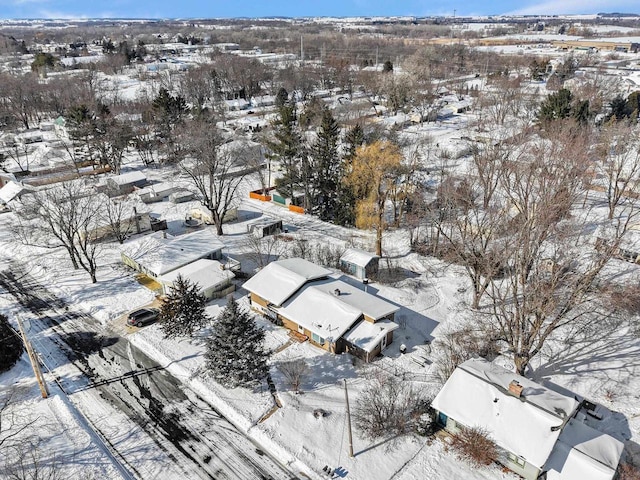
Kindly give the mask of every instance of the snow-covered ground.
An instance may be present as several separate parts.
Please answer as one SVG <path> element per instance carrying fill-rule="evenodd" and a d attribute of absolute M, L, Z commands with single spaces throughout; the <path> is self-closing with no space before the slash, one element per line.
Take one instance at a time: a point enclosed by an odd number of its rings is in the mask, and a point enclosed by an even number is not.
<path fill-rule="evenodd" d="M 103 251 L 97 284 L 89 284 L 87 273 L 71 271 L 62 252 L 36 252 L 13 242 L 6 227 L 12 214 L 0 216 L 4 233 L 1 238 L 3 252 L 10 252 L 60 296 L 98 318 L 104 325 L 127 335 L 131 342 L 149 354 L 211 403 L 238 426 L 283 461 L 320 478 L 323 466 L 337 467 L 344 478 L 361 479 L 493 479 L 514 477 L 498 468 L 474 470 L 461 463 L 439 441 L 410 436 L 375 443 L 354 432 L 354 459 L 348 456 L 343 379 L 347 379 L 350 396 L 354 402 L 367 383 L 368 369 L 407 371 L 427 396 L 435 394 L 438 386 L 428 369 L 410 359 L 427 353 L 427 342 L 438 336 L 439 329 L 464 314 L 467 284 L 460 272 L 409 252 L 407 234 L 399 231 L 385 235 L 384 250 L 398 265 L 418 274 L 391 285 L 375 283 L 368 286 L 370 291 L 402 306 L 397 318 L 404 320 L 383 360 L 365 369 L 348 355 L 332 356 L 307 344 L 289 343 L 286 331 L 257 318 L 267 332 L 267 347 L 279 351 L 272 356 L 272 372 L 282 406 L 262 421 L 273 405 L 264 394 L 241 389 L 225 390 L 203 375 L 203 342 L 197 338 L 192 340 L 166 340 L 155 325 L 130 334 L 122 324 L 122 313 L 153 301 L 154 295 L 135 281 L 131 272 L 121 265 L 117 246 L 109 245 Z M 624 414 L 613 428 L 635 441 L 640 430 L 638 392 L 638 340 L 622 335 L 614 349 L 608 342 L 596 348 L 602 355 L 579 351 L 561 358 L 541 357 L 542 366 L 536 372 L 536 378 L 568 388 Z M 365 246 L 372 240 L 369 234 L 322 223 L 315 219 L 289 212 L 275 205 L 247 199 L 239 207 L 246 219 L 226 226 L 229 255 L 242 254 L 247 245 L 242 239 L 248 223 L 260 212 L 282 219 L 287 227 L 311 241 Z M 279 362 L 303 357 L 311 368 L 300 395 L 290 392 L 276 367 Z M 72 410 L 55 389 L 50 400 L 40 400 L 23 361 L 20 368 L 2 376 L 31 384 L 32 394 L 28 401 L 47 412 L 54 401 L 65 418 L 73 418 Z M 104 478 L 115 478 L 117 470 L 109 464 L 107 455 L 86 431 L 74 439 L 88 443 L 82 453 L 104 459 L 91 468 L 110 469 Z M 163 202 L 150 205 L 155 212 L 161 213 L 177 231 L 190 204 L 176 205 Z M 208 312 L 216 317 L 225 302 L 220 300 L 209 304 Z M 70 477 L 84 475 L 84 466 L 70 464 Z M 325 418 L 315 418 L 312 413 L 317 408 L 322 408 L 330 413 Z M 235 294 L 246 307 L 246 294 L 241 288 Z M 68 430 L 68 421 L 55 420 L 58 429 Z M 400 355 L 398 346 L 403 343 L 408 347 L 408 354 Z M 4 303 L 3 312 L 12 308 Z M 80 421 L 74 428 L 83 429 Z M 67 456 L 70 450 L 60 447 Z"/>
<path fill-rule="evenodd" d="M 272 411 L 273 403 L 266 390 L 224 389 L 210 380 L 203 370 L 203 338 L 166 340 L 156 325 L 133 332 L 124 326 L 123 315 L 134 308 L 151 303 L 156 296 L 136 281 L 132 272 L 121 263 L 119 245 L 106 243 L 101 255 L 97 284 L 91 284 L 85 271 L 72 271 L 64 251 L 39 250 L 16 243 L 8 229 L 13 213 L 0 215 L 0 259 L 14 258 L 64 300 L 97 318 L 108 329 L 126 336 L 130 342 L 148 354 L 280 460 L 312 478 L 324 478 L 323 465 L 336 469 L 340 477 L 357 480 L 480 479 L 491 480 L 516 477 L 500 468 L 473 469 L 456 459 L 440 440 L 409 436 L 372 442 L 354 430 L 354 458 L 348 457 L 344 392 L 345 378 L 354 403 L 366 385 L 372 368 L 404 373 L 428 398 L 439 388 L 429 365 L 420 360 L 429 356 L 429 343 L 466 314 L 469 284 L 460 269 L 409 252 L 408 234 L 400 230 L 385 234 L 383 249 L 392 264 L 413 273 L 409 277 L 390 284 L 372 283 L 366 288 L 402 307 L 397 317 L 401 325 L 383 359 L 365 368 L 347 355 L 332 356 L 308 344 L 290 343 L 286 331 L 256 317 L 266 332 L 266 346 L 274 351 L 271 361 L 273 377 L 282 407 Z M 533 363 L 535 380 L 565 388 L 618 412 L 610 425 L 611 432 L 637 445 L 640 427 L 640 341 L 625 330 L 606 340 L 579 345 L 551 344 Z M 71 478 L 118 478 L 118 469 L 107 452 L 47 374 L 52 396 L 42 401 L 24 357 L 14 369 L 0 376 L 0 384 L 24 387 L 15 409 L 31 411 L 51 428 L 41 443 L 59 459 L 64 458 L 64 476 Z M 225 253 L 242 259 L 246 272 L 256 267 L 245 226 L 261 214 L 282 219 L 291 237 L 341 248 L 350 245 L 370 249 L 374 240 L 370 233 L 334 226 L 305 215 L 294 214 L 276 205 L 247 199 L 247 191 L 258 185 L 247 183 L 243 188 L 239 221 L 225 225 Z M 455 116 L 448 121 L 409 127 L 402 134 L 417 141 L 430 137 L 437 149 L 450 151 L 453 156 L 467 144 L 460 141 L 463 132 L 468 130 L 472 115 Z M 167 220 L 171 234 L 184 233 L 184 217 L 194 204 L 161 202 L 148 205 L 152 213 Z M 291 393 L 277 368 L 279 362 L 303 358 L 311 368 L 299 394 Z M 140 95 L 140 84 L 124 75 L 112 79 L 119 86 L 113 91 L 123 99 Z M 169 169 L 153 168 L 145 172 L 151 180 L 183 183 L 185 179 Z M 10 315 L 17 308 L 12 297 L 0 291 L 0 312 Z M 37 164 L 50 165 L 45 144 L 34 157 Z M 208 313 L 214 318 L 224 306 L 223 299 L 209 303 Z M 124 170 L 141 167 L 133 156 L 127 157 Z M 240 287 L 234 295 L 247 308 L 246 292 Z M 330 415 L 316 419 L 312 412 L 321 407 Z M 398 349 L 404 343 L 409 353 L 402 355 Z M 622 262 L 619 268 L 638 268 Z M 93 408 L 88 401 L 83 408 Z M 105 418 L 114 412 L 104 411 Z"/>

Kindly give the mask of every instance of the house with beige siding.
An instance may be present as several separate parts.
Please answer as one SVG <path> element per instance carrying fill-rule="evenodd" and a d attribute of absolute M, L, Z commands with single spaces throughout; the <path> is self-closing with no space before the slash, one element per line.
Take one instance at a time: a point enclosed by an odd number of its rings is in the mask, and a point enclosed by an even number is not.
<path fill-rule="evenodd" d="M 244 288 L 250 292 L 251 308 L 275 322 L 291 330 L 296 336 L 332 353 L 348 352 L 366 361 L 370 361 L 383 351 L 393 340 L 393 331 L 399 327 L 393 320 L 399 307 L 378 296 L 368 293 L 342 280 L 330 270 L 300 258 L 291 258 L 270 263 L 245 283 Z"/>

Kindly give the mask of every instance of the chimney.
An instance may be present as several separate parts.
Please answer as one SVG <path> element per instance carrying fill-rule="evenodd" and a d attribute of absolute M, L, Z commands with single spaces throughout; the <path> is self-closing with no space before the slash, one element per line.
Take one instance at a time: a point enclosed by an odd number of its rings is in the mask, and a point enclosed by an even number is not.
<path fill-rule="evenodd" d="M 339 289 L 337 288 L 336 288 L 333 293 L 334 293 L 335 296 L 340 296 L 341 293 Z"/>
<path fill-rule="evenodd" d="M 523 390 L 523 386 L 521 386 L 517 380 L 512 380 L 509 385 L 509 392 L 513 395 L 518 398 L 520 398 Z"/>

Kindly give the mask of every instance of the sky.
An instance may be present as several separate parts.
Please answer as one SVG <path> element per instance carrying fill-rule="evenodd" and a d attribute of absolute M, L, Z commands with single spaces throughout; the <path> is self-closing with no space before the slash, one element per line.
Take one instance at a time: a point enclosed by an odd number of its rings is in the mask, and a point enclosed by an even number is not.
<path fill-rule="evenodd" d="M 466 0 L 458 2 L 449 0 L 245 0 L 238 1 L 220 0 L 120 0 L 98 1 L 76 0 L 0 0 L 0 19 L 15 18 L 216 18 L 281 16 L 294 17 L 325 16 L 419 16 L 441 15 L 450 16 L 458 15 L 539 14 L 589 14 L 604 12 L 640 13 L 640 2 L 636 0 L 521 0 L 517 2 L 510 0 Z"/>

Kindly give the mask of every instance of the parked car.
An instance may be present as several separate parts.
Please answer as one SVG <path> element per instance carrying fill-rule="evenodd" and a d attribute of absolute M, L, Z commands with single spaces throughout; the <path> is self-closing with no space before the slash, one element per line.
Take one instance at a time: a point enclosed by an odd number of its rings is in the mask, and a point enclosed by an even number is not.
<path fill-rule="evenodd" d="M 141 327 L 155 322 L 158 318 L 159 314 L 159 310 L 154 308 L 143 308 L 134 311 L 129 314 L 127 318 L 127 324 L 131 326 Z"/>

